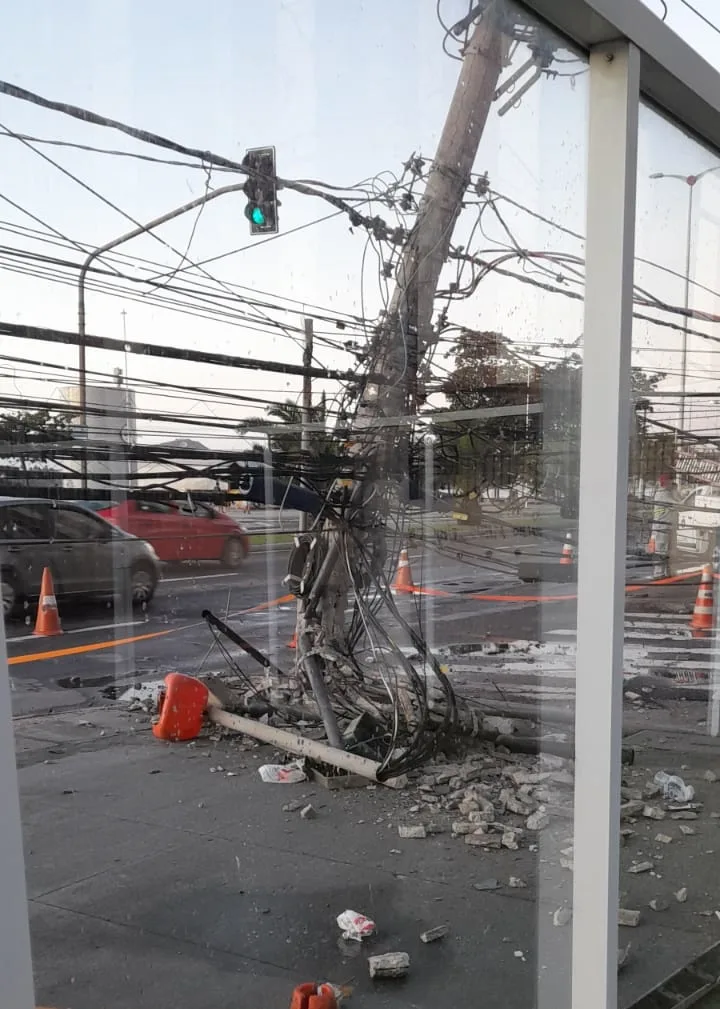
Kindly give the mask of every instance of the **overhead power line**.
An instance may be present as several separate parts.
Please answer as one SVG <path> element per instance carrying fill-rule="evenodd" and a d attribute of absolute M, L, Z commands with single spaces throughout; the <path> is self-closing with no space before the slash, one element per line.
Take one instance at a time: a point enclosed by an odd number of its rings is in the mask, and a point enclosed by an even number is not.
<path fill-rule="evenodd" d="M 119 131 L 140 141 L 198 159 L 204 165 L 234 170 L 244 175 L 252 175 L 248 168 L 241 163 L 210 151 L 185 145 L 147 130 L 139 128 L 74 105 L 46 98 L 9 82 L 0 81 L 0 93 L 94 125 Z M 348 214 L 352 224 L 374 227 L 376 219 L 364 217 L 348 200 L 296 180 L 290 180 L 277 177 L 278 188 L 286 188 L 304 195 L 320 198 Z"/>
<path fill-rule="evenodd" d="M 309 368 L 288 363 L 228 355 L 219 353 L 169 347 L 99 336 L 85 335 L 86 346 L 97 349 L 216 365 L 244 370 L 261 371 L 300 376 L 308 374 L 312 377 L 345 381 L 354 379 L 354 373 L 313 367 Z M 55 329 L 43 328 L 0 322 L 0 334 L 23 339 L 73 345 L 78 345 L 80 340 L 79 334 Z"/>

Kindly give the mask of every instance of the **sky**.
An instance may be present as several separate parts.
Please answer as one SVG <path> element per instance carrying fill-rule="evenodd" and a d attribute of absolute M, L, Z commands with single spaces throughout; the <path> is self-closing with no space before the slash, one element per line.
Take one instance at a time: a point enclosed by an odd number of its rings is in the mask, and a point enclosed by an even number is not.
<path fill-rule="evenodd" d="M 4 12 L 0 51 L 1 78 L 50 98 L 70 103 L 239 161 L 247 147 L 275 144 L 279 176 L 345 186 L 370 178 L 379 191 L 413 152 L 433 155 L 461 64 L 444 53 L 434 0 L 368 0 L 341 5 L 327 0 L 217 0 L 210 8 L 183 0 L 119 0 L 111 5 L 72 0 L 61 5 L 29 0 Z M 324 201 L 282 190 L 279 235 L 271 240 L 250 239 L 242 194 L 221 196 L 197 215 L 187 214 L 155 232 L 173 251 L 154 238 L 137 239 L 117 251 L 157 263 L 157 274 L 177 268 L 191 238 L 189 256 L 196 262 L 220 256 L 203 274 L 187 269 L 174 278 L 213 286 L 236 316 L 224 321 L 169 310 L 148 299 L 149 285 L 126 282 L 116 296 L 88 291 L 87 324 L 89 333 L 147 342 L 300 363 L 303 305 L 320 306 L 324 313 L 375 316 L 390 290 L 364 231 L 347 225 Z M 80 260 L 78 250 L 47 244 L 19 229 L 53 230 L 90 249 L 204 193 L 209 177 L 201 168 L 177 167 L 52 146 L 0 136 L 0 245 Z M 587 113 L 586 64 L 557 39 L 555 79 L 542 79 L 502 117 L 498 112 L 510 93 L 494 104 L 474 168 L 488 173 L 492 189 L 579 235 L 583 232 Z M 641 134 L 637 253 L 682 273 L 686 191 L 682 182 L 647 180 L 651 171 L 693 173 L 717 163 L 715 157 L 647 110 Z M 227 423 L 262 411 L 188 395 L 142 391 L 139 379 L 215 388 L 279 400 L 299 393 L 299 379 L 89 351 L 88 368 L 105 373 L 126 365 L 139 409 L 162 409 L 183 416 L 215 414 Z M 454 322 L 503 332 L 523 350 L 539 345 L 550 358 L 554 341 L 570 343 L 582 334 L 582 304 L 497 275 L 484 279 L 473 296 L 449 307 Z M 502 218 L 485 214 L 480 227 L 472 206 L 462 215 L 454 239 L 475 250 L 523 248 L 582 257 L 582 241 L 501 200 Z M 6 269 L 9 253 L 0 251 L 0 320 L 76 331 L 78 293 L 70 270 L 63 285 Z M 0 131 L 162 157 L 176 157 L 113 132 L 0 95 Z M 697 186 L 692 277 L 713 290 L 719 289 L 716 222 L 720 217 L 720 173 Z M 720 39 L 678 0 L 668 0 L 668 24 L 720 67 Z M 0 360 L 0 395 L 58 397 L 57 375 L 49 371 L 31 380 L 28 367 Z M 642 363 L 677 371 L 677 335 L 653 326 L 638 326 L 637 346 L 651 346 Z M 238 443 L 230 432 L 155 422 L 137 425 L 145 440 L 188 435 L 215 446 Z M 76 367 L 76 349 L 4 339 L 0 353 Z M 639 269 L 639 281 L 673 303 L 682 301 L 683 281 L 648 266 Z M 315 364 L 355 368 L 353 357 L 318 344 Z M 440 0 L 440 16 L 449 25 L 467 12 L 466 0 Z M 552 278 L 553 268 L 510 261 L 508 267 L 538 280 Z M 291 312 L 251 308 L 236 299 L 256 292 Z M 366 338 L 361 330 L 340 330 L 327 321 L 316 328 L 333 339 Z M 720 312 L 716 295 L 695 290 L 693 305 Z M 693 364 L 703 382 L 717 358 L 702 353 Z M 114 205 L 115 210 L 48 161 L 47 156 Z M 122 268 L 147 277 L 146 264 L 127 258 Z M 528 58 L 520 45 L 503 80 Z M 214 170 L 208 184 L 213 187 L 237 180 Z M 371 209 L 392 223 L 394 211 L 376 201 Z M 694 0 L 698 11 L 712 17 L 711 0 Z"/>

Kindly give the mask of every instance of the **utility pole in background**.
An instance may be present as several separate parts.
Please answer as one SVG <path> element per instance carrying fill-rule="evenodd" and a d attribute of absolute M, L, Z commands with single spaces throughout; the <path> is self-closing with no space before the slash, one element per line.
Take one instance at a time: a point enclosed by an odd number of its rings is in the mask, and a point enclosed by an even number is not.
<path fill-rule="evenodd" d="M 309 318 L 304 318 L 305 345 L 303 355 L 302 414 L 301 447 L 301 474 L 305 475 L 311 440 L 309 426 L 312 420 L 312 380 L 309 369 L 312 365 L 314 332 L 313 327 L 313 320 Z M 308 528 L 308 515 L 302 511 L 300 518 L 300 530 L 305 533 Z"/>

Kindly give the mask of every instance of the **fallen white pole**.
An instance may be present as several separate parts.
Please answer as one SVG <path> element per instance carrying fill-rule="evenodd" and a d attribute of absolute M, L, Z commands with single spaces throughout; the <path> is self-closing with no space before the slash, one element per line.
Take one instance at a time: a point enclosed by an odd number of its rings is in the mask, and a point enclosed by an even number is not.
<path fill-rule="evenodd" d="M 207 710 L 209 719 L 216 724 L 244 734 L 302 757 L 307 757 L 377 782 L 377 773 L 380 767 L 378 762 L 335 748 L 323 743 L 305 738 L 284 730 L 226 711 L 212 702 L 212 698 Z M 390 787 L 402 787 L 406 780 L 402 777 L 387 780 L 381 783 Z"/>

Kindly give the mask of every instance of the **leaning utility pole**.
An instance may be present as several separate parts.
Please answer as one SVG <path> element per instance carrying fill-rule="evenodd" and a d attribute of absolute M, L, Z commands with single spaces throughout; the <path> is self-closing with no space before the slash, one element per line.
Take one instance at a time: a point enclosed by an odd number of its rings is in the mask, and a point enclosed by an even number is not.
<path fill-rule="evenodd" d="M 432 322 L 434 298 L 500 76 L 506 49 L 502 4 L 495 0 L 488 1 L 465 49 L 461 71 L 413 228 L 408 236 L 395 277 L 396 286 L 383 321 L 370 347 L 369 366 L 352 436 L 359 471 L 349 495 L 349 514 L 356 516 L 350 531 L 328 518 L 323 534 L 308 546 L 310 553 L 306 566 L 313 569 L 307 594 L 303 597 L 298 629 L 299 657 L 313 688 L 324 671 L 328 681 L 338 674 L 344 683 L 348 657 L 344 623 L 350 589 L 363 585 L 360 557 L 377 571 L 385 559 L 385 524 L 407 473 L 411 417 L 417 412 L 417 376 L 419 363 L 434 341 Z"/>
<path fill-rule="evenodd" d="M 435 295 L 441 271 L 446 261 L 452 236 L 501 74 L 506 47 L 506 39 L 502 31 L 503 5 L 495 0 L 485 8 L 466 47 L 461 70 L 415 222 L 396 272 L 396 286 L 389 305 L 384 325 L 377 337 L 372 367 L 379 394 L 373 409 L 374 416 L 393 418 L 416 412 L 416 388 L 418 364 L 434 341 L 432 318 Z"/>

